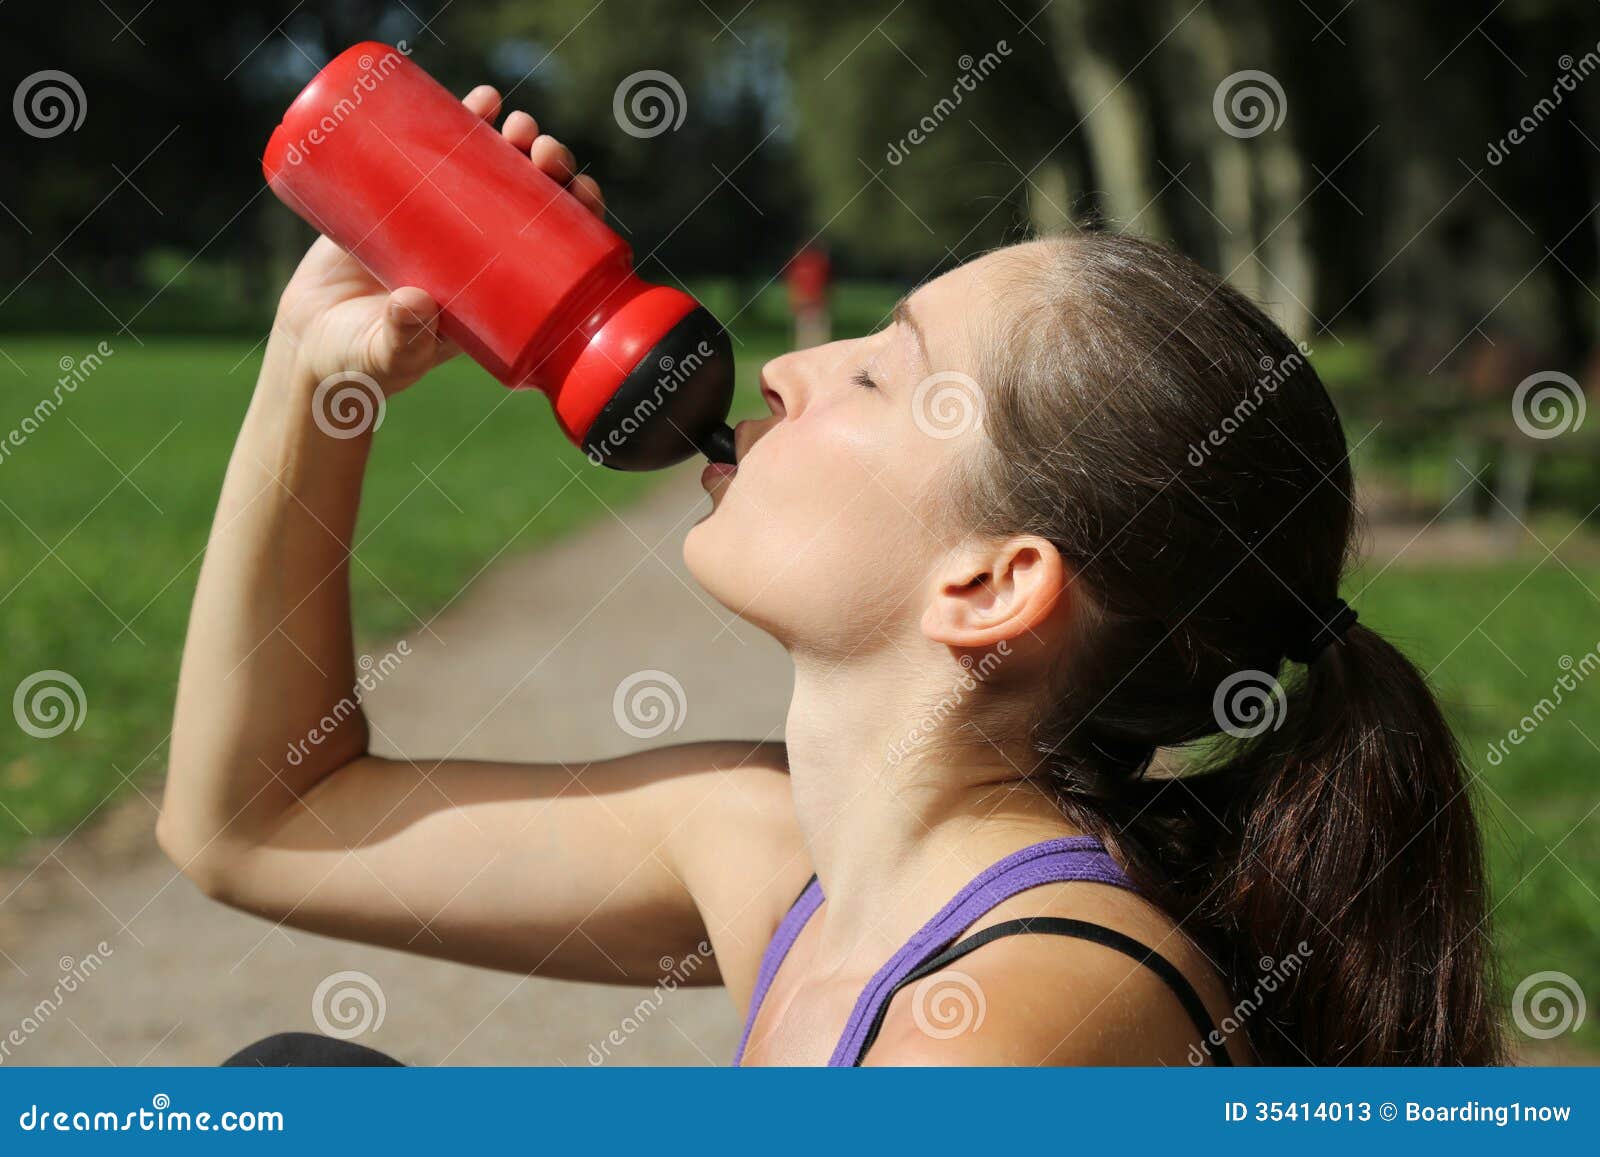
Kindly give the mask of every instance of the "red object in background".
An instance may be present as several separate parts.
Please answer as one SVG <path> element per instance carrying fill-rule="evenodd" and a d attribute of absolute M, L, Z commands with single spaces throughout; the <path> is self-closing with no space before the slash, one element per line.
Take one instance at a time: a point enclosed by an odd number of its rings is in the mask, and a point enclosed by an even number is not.
<path fill-rule="evenodd" d="M 291 105 L 268 143 L 262 167 L 273 192 L 310 224 L 352 254 L 386 287 L 418 285 L 442 304 L 441 330 L 505 385 L 544 390 L 569 438 L 605 464 L 630 469 L 666 466 L 719 439 L 732 395 L 732 363 L 726 334 L 692 297 L 676 289 L 648 284 L 633 273 L 630 246 L 396 47 L 366 41 L 341 53 L 316 76 Z M 628 413 L 634 424 L 626 438 L 618 434 Z M 654 398 L 653 408 L 640 417 L 639 400 Z"/>
<path fill-rule="evenodd" d="M 831 276 L 831 264 L 828 255 L 817 247 L 808 245 L 795 255 L 785 272 L 791 311 L 797 313 L 822 306 L 827 302 Z"/>

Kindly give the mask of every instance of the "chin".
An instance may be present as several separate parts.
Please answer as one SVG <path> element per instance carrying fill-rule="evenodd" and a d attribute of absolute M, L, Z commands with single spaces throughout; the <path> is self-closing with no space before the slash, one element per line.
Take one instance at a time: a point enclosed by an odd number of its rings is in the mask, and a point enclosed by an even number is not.
<path fill-rule="evenodd" d="M 684 562 L 691 575 L 718 602 L 741 617 L 748 618 L 753 600 L 759 599 L 763 583 L 748 549 L 741 549 L 737 537 L 718 522 L 719 512 L 715 507 L 712 512 L 691 527 L 683 543 Z"/>
<path fill-rule="evenodd" d="M 811 578 L 796 565 L 792 550 L 783 550 L 759 533 L 749 534 L 727 517 L 734 512 L 716 510 L 689 529 L 683 545 L 683 560 L 691 575 L 717 602 L 746 622 L 784 643 L 800 626 L 808 612 L 803 592 Z"/>

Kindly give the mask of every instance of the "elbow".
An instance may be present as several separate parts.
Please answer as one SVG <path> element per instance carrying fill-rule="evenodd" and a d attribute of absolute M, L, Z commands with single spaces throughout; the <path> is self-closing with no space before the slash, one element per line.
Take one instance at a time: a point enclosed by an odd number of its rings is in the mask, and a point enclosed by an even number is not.
<path fill-rule="evenodd" d="M 205 835 L 192 824 L 185 824 L 169 804 L 162 808 L 156 824 L 155 835 L 159 847 L 173 865 L 206 896 L 219 902 L 231 904 L 238 888 L 241 856 L 220 831 Z"/>

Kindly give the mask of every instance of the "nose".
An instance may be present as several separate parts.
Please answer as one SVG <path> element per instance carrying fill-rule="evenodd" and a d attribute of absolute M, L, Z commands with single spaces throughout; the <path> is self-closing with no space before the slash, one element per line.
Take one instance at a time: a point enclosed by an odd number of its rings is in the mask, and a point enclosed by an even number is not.
<path fill-rule="evenodd" d="M 781 358 L 770 361 L 763 366 L 759 379 L 759 384 L 763 400 L 768 407 L 772 417 L 780 419 L 787 415 L 789 408 L 785 398 L 786 385 L 781 384 L 785 376 Z"/>
<path fill-rule="evenodd" d="M 791 369 L 783 364 L 789 355 L 764 363 L 759 375 L 758 383 L 762 398 L 769 411 L 768 416 L 739 422 L 734 428 L 736 461 L 741 461 L 757 441 L 787 416 L 790 411 L 790 402 L 797 388 L 796 378 Z"/>

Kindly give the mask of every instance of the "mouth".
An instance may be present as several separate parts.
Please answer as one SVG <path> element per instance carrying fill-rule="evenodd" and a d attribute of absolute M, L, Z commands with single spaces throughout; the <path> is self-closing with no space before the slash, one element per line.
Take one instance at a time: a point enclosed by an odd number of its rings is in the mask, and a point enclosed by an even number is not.
<path fill-rule="evenodd" d="M 734 464 L 720 463 L 707 463 L 701 475 L 701 483 L 709 492 L 736 475 L 738 467 Z"/>
<path fill-rule="evenodd" d="M 745 422 L 740 422 L 734 428 L 734 463 L 710 462 L 703 470 L 701 476 L 701 485 L 709 491 L 714 492 L 719 486 L 724 485 L 737 474 L 739 466 L 749 451 L 754 439 L 749 436 L 750 432 Z"/>

